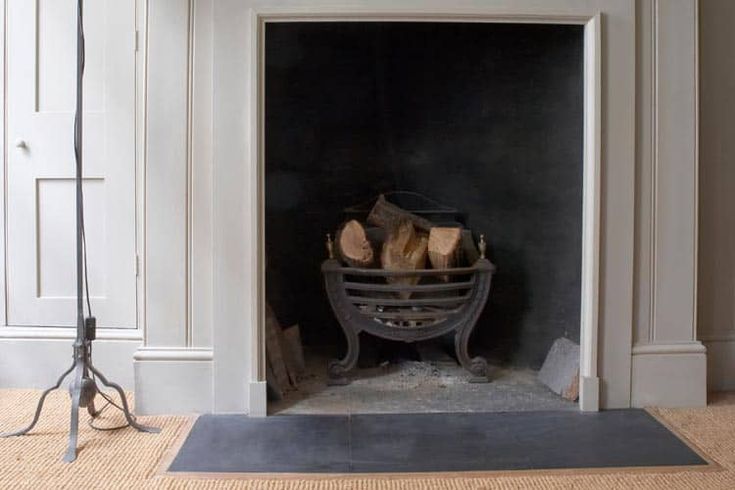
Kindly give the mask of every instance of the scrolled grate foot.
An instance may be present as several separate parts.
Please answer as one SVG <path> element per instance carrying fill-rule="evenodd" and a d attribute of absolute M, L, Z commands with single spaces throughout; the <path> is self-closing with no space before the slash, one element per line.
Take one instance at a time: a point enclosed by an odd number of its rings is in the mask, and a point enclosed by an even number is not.
<path fill-rule="evenodd" d="M 351 380 L 347 376 L 348 369 L 344 366 L 342 362 L 338 360 L 334 360 L 329 363 L 327 374 L 327 386 L 342 386 L 350 384 Z"/>
<path fill-rule="evenodd" d="M 471 375 L 469 382 L 472 383 L 486 383 L 490 381 L 489 377 L 488 368 L 488 364 L 485 358 L 478 356 L 471 359 L 471 362 L 468 370 L 470 371 Z"/>

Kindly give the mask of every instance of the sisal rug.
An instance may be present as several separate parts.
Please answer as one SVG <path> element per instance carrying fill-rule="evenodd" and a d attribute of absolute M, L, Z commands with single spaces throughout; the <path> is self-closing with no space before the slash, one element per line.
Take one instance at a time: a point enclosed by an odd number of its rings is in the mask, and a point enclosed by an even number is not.
<path fill-rule="evenodd" d="M 712 465 L 700 468 L 597 470 L 567 470 L 436 474 L 355 476 L 350 477 L 338 476 L 289 477 L 269 475 L 242 476 L 234 474 L 231 478 L 186 477 L 166 475 L 160 470 L 190 426 L 192 419 L 185 417 L 147 417 L 142 419 L 146 423 L 163 427 L 162 433 L 157 435 L 138 433 L 130 429 L 114 432 L 97 432 L 86 426 L 86 415 L 81 418 L 79 458 L 71 466 L 60 461 L 66 447 L 69 403 L 68 396 L 64 391 L 51 394 L 39 424 L 30 436 L 0 440 L 0 488 L 38 489 L 55 488 L 98 489 L 178 488 L 189 489 L 248 488 L 261 489 L 369 489 L 373 490 L 394 489 L 552 489 L 622 488 L 683 489 L 698 488 L 735 489 L 735 395 L 720 397 L 711 406 L 701 409 L 650 409 L 652 414 L 696 448 Z M 0 431 L 6 431 L 26 424 L 32 414 L 39 391 L 26 390 L 0 390 Z M 117 425 L 123 420 L 111 411 L 98 420 L 98 425 Z"/>

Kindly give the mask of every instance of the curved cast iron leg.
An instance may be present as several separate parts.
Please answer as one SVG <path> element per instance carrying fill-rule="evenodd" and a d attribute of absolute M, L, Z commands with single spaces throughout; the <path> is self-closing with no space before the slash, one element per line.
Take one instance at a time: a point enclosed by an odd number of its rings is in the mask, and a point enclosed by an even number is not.
<path fill-rule="evenodd" d="M 484 357 L 478 356 L 470 358 L 468 351 L 468 345 L 471 329 L 465 328 L 460 328 L 455 335 L 455 348 L 457 357 L 461 365 L 472 374 L 469 381 L 472 383 L 484 383 L 489 381 L 488 374 L 488 364 Z"/>
<path fill-rule="evenodd" d="M 72 386 L 72 392 L 71 396 L 72 400 L 69 439 L 67 451 L 63 459 L 64 462 L 71 463 L 76 459 L 77 453 L 78 428 L 79 420 L 79 408 L 81 397 L 82 385 L 82 381 L 84 370 L 83 364 L 81 362 L 77 364 L 74 379 Z"/>
<path fill-rule="evenodd" d="M 346 374 L 355 367 L 358 359 L 360 347 L 359 344 L 359 332 L 356 332 L 350 328 L 346 328 L 342 326 L 347 340 L 347 352 L 344 358 L 340 360 L 335 360 L 331 361 L 328 367 L 328 385 L 347 385 L 350 381 Z"/>
<path fill-rule="evenodd" d="M 39 419 L 45 399 L 50 392 L 59 388 L 61 384 L 66 377 L 75 367 L 76 363 L 73 363 L 58 379 L 55 385 L 54 385 L 43 392 L 38 402 L 35 414 L 31 423 L 26 427 L 20 430 L 10 433 L 6 433 L 0 434 L 0 437 L 10 437 L 23 435 L 33 429 Z"/>
<path fill-rule="evenodd" d="M 95 376 L 101 380 L 104 386 L 112 388 L 116 390 L 121 400 L 124 415 L 129 425 L 141 432 L 154 433 L 158 433 L 162 430 L 160 428 L 145 426 L 137 423 L 135 419 L 130 412 L 125 394 L 121 387 L 115 383 L 108 381 L 101 372 L 99 372 L 90 362 L 89 368 Z"/>

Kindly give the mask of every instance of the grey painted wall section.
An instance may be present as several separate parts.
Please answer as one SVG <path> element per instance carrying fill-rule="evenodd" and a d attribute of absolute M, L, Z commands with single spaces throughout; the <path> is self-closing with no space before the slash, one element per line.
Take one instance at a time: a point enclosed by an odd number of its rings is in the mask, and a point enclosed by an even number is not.
<path fill-rule="evenodd" d="M 631 402 L 635 406 L 646 406 L 653 403 L 682 406 L 699 406 L 706 402 L 706 350 L 696 339 L 696 325 L 697 165 L 697 2 L 690 0 L 642 0 L 637 3 L 637 88 L 636 221 L 634 343 L 632 355 Z"/>
<path fill-rule="evenodd" d="M 145 280 L 144 301 L 140 304 L 145 332 L 145 343 L 134 355 L 137 408 L 140 413 L 189 411 L 206 412 L 213 409 L 213 324 L 215 320 L 214 285 L 217 270 L 214 266 L 213 231 L 214 226 L 213 173 L 213 31 L 212 0 L 154 0 L 146 3 L 147 11 L 144 39 L 146 108 L 143 202 L 145 227 L 142 274 Z M 245 395 L 241 389 L 239 406 L 245 405 Z"/>
<path fill-rule="evenodd" d="M 735 43 L 735 2 L 728 0 L 700 0 L 700 11 L 700 217 L 698 307 L 699 337 L 708 347 L 708 384 L 713 389 L 735 389 L 735 273 L 735 57 L 731 54 Z"/>
<path fill-rule="evenodd" d="M 189 13 L 185 0 L 152 1 L 148 8 L 148 21 L 150 26 L 166 25 L 167 29 L 149 29 L 148 46 L 148 80 L 156 81 L 147 85 L 147 132 L 150 136 L 146 142 L 147 155 L 145 173 L 146 188 L 144 265 L 146 322 L 152 325 L 169 324 L 172 328 L 147 329 L 145 333 L 147 346 L 186 346 L 187 300 L 187 236 L 188 102 L 188 51 Z"/>

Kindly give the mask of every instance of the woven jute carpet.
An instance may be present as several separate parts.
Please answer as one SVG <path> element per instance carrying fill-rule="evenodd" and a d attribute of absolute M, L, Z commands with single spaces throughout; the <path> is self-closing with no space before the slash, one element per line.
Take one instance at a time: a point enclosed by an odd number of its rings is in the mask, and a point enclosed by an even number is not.
<path fill-rule="evenodd" d="M 142 434 L 130 429 L 113 432 L 96 432 L 86 425 L 86 414 L 81 418 L 80 449 L 78 460 L 70 465 L 61 462 L 67 440 L 69 397 L 62 391 L 50 395 L 39 425 L 29 436 L 0 440 L 0 488 L 146 489 L 151 488 L 213 489 L 224 488 L 285 489 L 309 490 L 314 489 L 484 489 L 488 488 L 523 489 L 651 488 L 656 489 L 735 489 L 735 395 L 719 395 L 707 409 L 651 409 L 651 413 L 685 439 L 713 464 L 706 467 L 517 472 L 457 474 L 380 475 L 351 477 L 322 475 L 306 477 L 263 475 L 210 478 L 172 476 L 161 471 L 162 464 L 190 425 L 192 418 L 167 416 L 141 418 L 145 423 L 162 427 L 162 434 Z M 30 420 L 39 392 L 27 390 L 0 390 L 0 433 L 22 426 Z M 101 426 L 115 426 L 123 419 L 111 409 L 95 422 Z"/>

